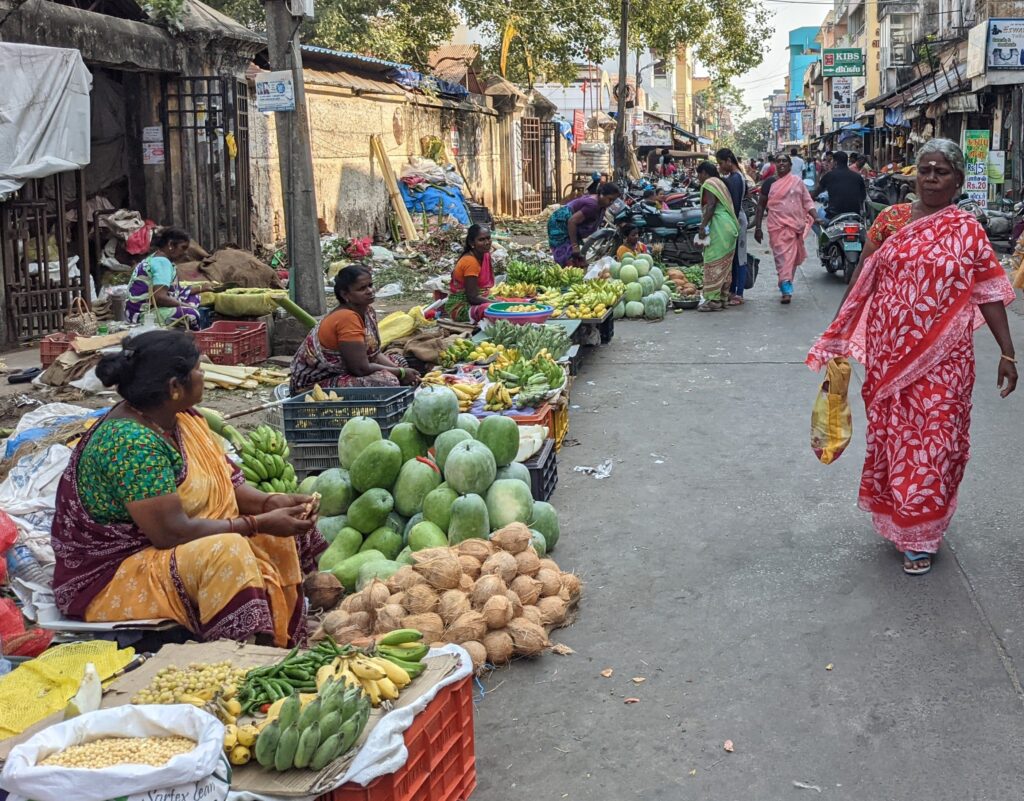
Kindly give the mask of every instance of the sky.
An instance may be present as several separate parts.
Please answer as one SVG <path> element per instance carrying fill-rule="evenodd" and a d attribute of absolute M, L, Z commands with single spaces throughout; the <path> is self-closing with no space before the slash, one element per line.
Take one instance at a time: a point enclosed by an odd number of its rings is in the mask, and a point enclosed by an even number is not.
<path fill-rule="evenodd" d="M 820 25 L 832 5 L 830 2 L 796 2 L 792 0 L 761 0 L 774 15 L 772 21 L 775 31 L 768 43 L 761 66 L 733 80 L 733 84 L 743 92 L 744 101 L 751 109 L 744 119 L 753 119 L 764 115 L 763 100 L 775 90 L 784 88 L 785 77 L 788 72 L 788 31 L 799 27 Z"/>

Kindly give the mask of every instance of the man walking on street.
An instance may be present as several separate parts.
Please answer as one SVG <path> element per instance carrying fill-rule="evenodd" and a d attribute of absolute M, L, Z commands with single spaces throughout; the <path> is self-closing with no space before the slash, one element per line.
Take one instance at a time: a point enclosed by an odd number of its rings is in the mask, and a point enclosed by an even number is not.
<path fill-rule="evenodd" d="M 797 178 L 802 180 L 804 178 L 805 166 L 805 162 L 803 158 L 799 156 L 798 148 L 792 147 L 790 151 L 792 166 L 792 172 Z"/>

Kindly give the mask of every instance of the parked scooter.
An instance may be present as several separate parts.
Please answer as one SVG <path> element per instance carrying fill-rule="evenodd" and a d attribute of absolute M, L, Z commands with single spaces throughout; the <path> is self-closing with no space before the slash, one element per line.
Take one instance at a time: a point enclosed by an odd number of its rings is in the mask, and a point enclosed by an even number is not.
<path fill-rule="evenodd" d="M 630 206 L 613 204 L 605 226 L 587 238 L 583 244 L 583 252 L 588 262 L 592 262 L 604 256 L 613 255 L 622 243 L 621 230 L 627 224 L 636 225 L 640 230 L 640 239 L 649 246 L 659 244 L 663 247 L 661 257 L 666 263 L 686 266 L 701 263 L 703 256 L 701 251 L 693 242 L 699 231 L 702 214 L 700 208 L 688 208 L 676 211 L 662 211 L 644 203 L 636 203 Z"/>

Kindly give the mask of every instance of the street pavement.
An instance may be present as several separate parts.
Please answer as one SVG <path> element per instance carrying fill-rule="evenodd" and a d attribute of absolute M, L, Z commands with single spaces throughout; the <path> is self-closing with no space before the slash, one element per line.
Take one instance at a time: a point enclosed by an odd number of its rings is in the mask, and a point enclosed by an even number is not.
<path fill-rule="evenodd" d="M 855 500 L 864 447 L 863 409 L 858 386 L 851 391 L 856 436 L 848 451 L 832 466 L 820 465 L 809 448 L 809 419 L 818 379 L 802 363 L 808 347 L 832 317 L 844 289 L 840 280 L 826 274 L 812 254 L 799 271 L 793 305 L 779 305 L 771 257 L 761 247 L 762 274 L 745 307 L 716 314 L 682 313 L 658 323 L 620 322 L 611 345 L 592 352 L 573 388 L 570 438 L 579 442 L 559 453 L 559 485 L 553 499 L 562 516 L 562 539 L 553 558 L 585 579 L 577 623 L 552 635 L 576 653 L 519 661 L 484 680 L 476 708 L 477 801 L 650 800 L 753 801 L 815 797 L 872 801 L 999 801 L 1022 798 L 1024 735 L 1024 553 L 1020 540 L 1024 389 L 1002 402 L 995 389 L 997 351 L 986 329 L 977 334 L 979 361 L 972 433 L 973 455 L 946 543 L 929 576 L 906 577 L 894 549 L 876 535 Z M 602 481 L 572 470 L 611 458 L 615 471 Z M 1016 309 L 1010 315 L 1017 348 L 1024 352 L 1024 323 Z"/>

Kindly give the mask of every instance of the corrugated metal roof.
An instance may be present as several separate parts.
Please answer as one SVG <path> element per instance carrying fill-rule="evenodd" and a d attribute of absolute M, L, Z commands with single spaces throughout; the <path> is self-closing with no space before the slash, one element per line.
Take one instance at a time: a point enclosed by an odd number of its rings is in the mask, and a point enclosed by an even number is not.
<path fill-rule="evenodd" d="M 365 93 L 400 95 L 407 94 L 398 85 L 391 81 L 378 79 L 352 71 L 341 69 L 333 69 L 328 71 L 305 67 L 303 73 L 305 82 L 309 84 L 335 86 L 351 89 L 358 92 Z"/>
<path fill-rule="evenodd" d="M 400 63 L 363 55 L 351 52 L 335 50 L 323 47 L 303 44 L 301 48 L 303 52 L 315 55 L 324 56 L 341 63 L 357 66 L 379 72 L 383 72 L 390 69 L 411 69 L 410 65 Z"/>

